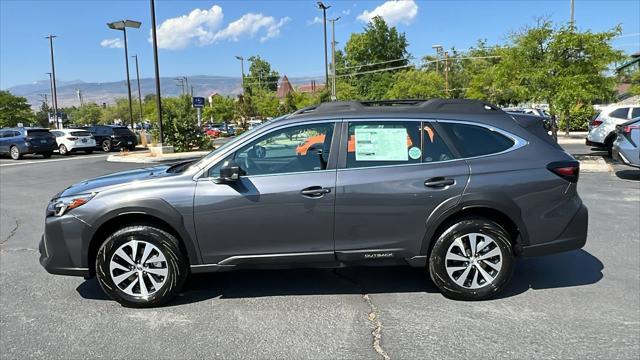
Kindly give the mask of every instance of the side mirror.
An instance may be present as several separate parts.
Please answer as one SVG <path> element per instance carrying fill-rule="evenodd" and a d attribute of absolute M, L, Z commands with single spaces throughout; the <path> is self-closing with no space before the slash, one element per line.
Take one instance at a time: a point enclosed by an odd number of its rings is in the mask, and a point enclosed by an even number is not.
<path fill-rule="evenodd" d="M 227 183 L 237 181 L 239 177 L 246 174 L 244 170 L 242 170 L 238 164 L 232 161 L 226 161 L 220 169 L 220 176 L 214 179 L 214 183 Z"/>

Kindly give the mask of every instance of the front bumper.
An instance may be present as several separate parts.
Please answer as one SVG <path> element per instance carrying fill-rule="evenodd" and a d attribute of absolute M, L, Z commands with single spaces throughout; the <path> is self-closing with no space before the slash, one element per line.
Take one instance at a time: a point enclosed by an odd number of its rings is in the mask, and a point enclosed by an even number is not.
<path fill-rule="evenodd" d="M 62 275 L 90 277 L 91 273 L 86 264 L 86 256 L 82 257 L 84 247 L 82 241 L 82 234 L 88 225 L 71 215 L 65 215 L 61 217 L 47 217 L 45 225 L 45 233 L 43 234 L 39 244 L 40 262 L 47 272 L 54 274 Z"/>
<path fill-rule="evenodd" d="M 573 250 L 582 248 L 586 242 L 588 226 L 588 211 L 584 203 L 576 213 L 572 219 L 558 238 L 552 241 L 540 244 L 525 246 L 522 249 L 521 255 L 524 257 L 539 256 Z"/>

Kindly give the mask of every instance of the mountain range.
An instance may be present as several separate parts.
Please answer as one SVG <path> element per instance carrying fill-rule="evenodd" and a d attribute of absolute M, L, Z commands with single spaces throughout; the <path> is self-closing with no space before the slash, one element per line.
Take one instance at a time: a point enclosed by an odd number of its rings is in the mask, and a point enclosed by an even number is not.
<path fill-rule="evenodd" d="M 104 103 L 111 104 L 118 98 L 127 97 L 127 91 L 126 80 L 111 82 L 87 82 L 80 80 L 66 81 L 57 79 L 56 84 L 58 107 L 80 106 L 80 101 L 76 91 L 81 92 L 84 103 L 94 102 L 100 105 Z M 193 86 L 193 95 L 207 97 L 214 93 L 225 95 L 236 95 L 242 92 L 241 77 L 235 77 L 200 75 L 188 76 L 189 89 Z M 14 95 L 26 97 L 33 109 L 39 108 L 46 93 L 50 104 L 51 100 L 51 89 L 49 79 L 27 84 L 17 85 L 6 89 Z M 175 78 L 161 77 L 161 92 L 163 97 L 177 96 L 183 92 Z M 146 95 L 155 93 L 155 82 L 153 78 L 141 78 L 140 83 L 142 98 Z M 294 86 L 310 83 L 313 79 L 318 83 L 323 83 L 323 78 L 297 77 L 292 77 L 288 79 Z M 132 97 L 137 100 L 137 81 L 132 77 L 131 82 Z"/>

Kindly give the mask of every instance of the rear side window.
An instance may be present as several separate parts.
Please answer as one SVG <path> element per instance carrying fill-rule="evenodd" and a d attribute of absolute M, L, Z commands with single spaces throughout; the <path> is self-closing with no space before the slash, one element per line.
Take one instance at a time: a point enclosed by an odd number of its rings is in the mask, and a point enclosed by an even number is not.
<path fill-rule="evenodd" d="M 472 125 L 453 123 L 440 123 L 443 128 L 447 131 L 454 144 L 459 150 L 463 157 L 472 157 L 498 153 L 506 150 L 510 148 L 515 144 L 513 140 L 501 134 L 484 127 Z"/>
<path fill-rule="evenodd" d="M 347 158 L 346 167 L 353 168 L 420 163 L 422 158 L 421 143 L 421 122 L 415 121 L 402 122 L 398 121 L 372 121 L 370 122 L 350 122 L 348 130 Z"/>
<path fill-rule="evenodd" d="M 632 119 L 638 117 L 640 117 L 640 107 L 634 107 L 636 108 L 632 108 L 632 113 L 631 117 Z"/>
<path fill-rule="evenodd" d="M 623 119 L 627 119 L 627 117 L 629 109 L 628 107 L 624 108 L 620 108 L 615 110 L 611 112 L 609 116 L 611 117 Z"/>

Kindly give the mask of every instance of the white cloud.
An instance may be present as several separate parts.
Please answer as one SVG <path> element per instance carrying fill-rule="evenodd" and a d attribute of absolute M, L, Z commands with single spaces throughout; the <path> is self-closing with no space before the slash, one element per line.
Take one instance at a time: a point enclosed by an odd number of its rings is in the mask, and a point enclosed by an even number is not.
<path fill-rule="evenodd" d="M 225 40 L 239 41 L 243 37 L 254 37 L 259 33 L 265 32 L 260 38 L 261 42 L 279 36 L 281 27 L 291 19 L 287 16 L 278 20 L 271 16 L 266 16 L 262 14 L 247 13 L 237 20 L 230 23 L 220 30 L 224 16 L 221 6 L 215 5 L 208 10 L 194 9 L 189 14 L 165 20 L 157 29 L 158 44 L 159 48 L 170 49 L 182 49 L 194 44 L 202 46 Z"/>
<path fill-rule="evenodd" d="M 227 27 L 217 32 L 210 40 L 212 42 L 223 40 L 228 40 L 237 41 L 242 37 L 247 36 L 253 38 L 256 34 L 264 29 L 267 33 L 260 38 L 261 43 L 271 38 L 277 37 L 280 33 L 280 29 L 283 25 L 291 20 L 289 17 L 285 17 L 278 20 L 271 16 L 265 16 L 262 14 L 257 14 L 249 13 L 244 15 L 239 19 L 228 24 Z"/>
<path fill-rule="evenodd" d="M 307 21 L 307 24 L 310 25 L 320 24 L 323 23 L 323 18 L 318 16 L 316 16 L 311 20 Z"/>
<path fill-rule="evenodd" d="M 347 10 L 342 10 L 341 14 L 342 12 L 342 16 L 343 15 L 347 16 L 350 15 L 351 11 L 350 9 L 345 9 Z"/>
<path fill-rule="evenodd" d="M 100 41 L 100 45 L 105 48 L 122 48 L 124 47 L 122 39 L 118 38 L 113 38 L 115 39 L 107 39 Z"/>
<path fill-rule="evenodd" d="M 405 24 L 410 24 L 417 15 L 418 7 L 414 0 L 389 0 L 371 11 L 365 10 L 356 18 L 363 22 L 369 22 L 373 17 L 378 16 L 382 17 L 388 24 L 393 25 L 400 23 Z"/>
<path fill-rule="evenodd" d="M 157 29 L 158 47 L 166 49 L 181 49 L 190 45 L 194 40 L 201 45 L 209 43 L 213 33 L 220 27 L 223 19 L 222 7 L 215 5 L 208 10 L 194 9 L 189 14 L 165 20 Z"/>

